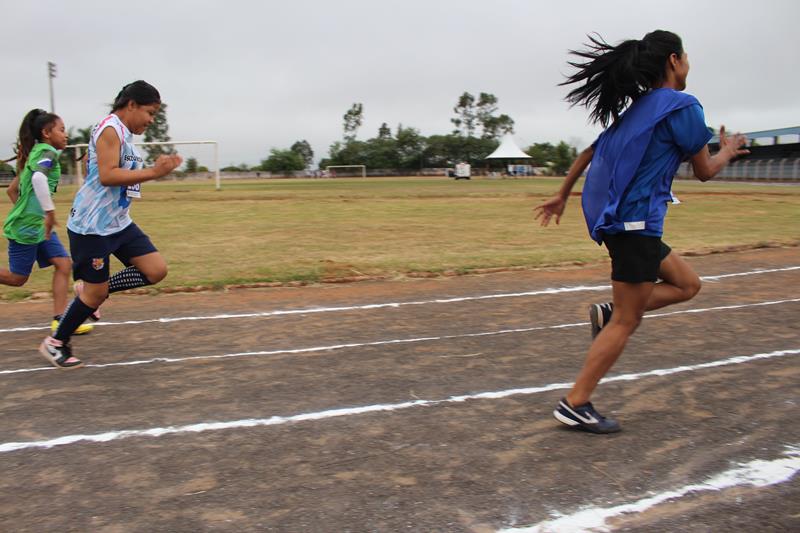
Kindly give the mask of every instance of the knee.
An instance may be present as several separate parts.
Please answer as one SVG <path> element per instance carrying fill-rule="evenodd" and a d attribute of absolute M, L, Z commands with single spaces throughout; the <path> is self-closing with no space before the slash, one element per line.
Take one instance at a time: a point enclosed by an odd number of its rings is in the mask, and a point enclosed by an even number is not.
<path fill-rule="evenodd" d="M 104 301 L 108 298 L 108 291 L 107 289 L 104 291 L 100 290 L 90 291 L 85 291 L 81 294 L 80 299 L 84 304 L 91 308 L 96 309 L 102 305 Z"/>
<path fill-rule="evenodd" d="M 65 276 L 69 275 L 72 269 L 72 263 L 70 259 L 65 261 L 59 261 L 54 263 L 55 272 L 59 275 Z"/>
<path fill-rule="evenodd" d="M 689 300 L 696 296 L 699 292 L 702 286 L 702 283 L 699 277 L 695 277 L 690 283 L 686 285 L 683 289 L 684 300 Z"/>
<path fill-rule="evenodd" d="M 24 285 L 30 277 L 16 274 L 13 274 L 9 281 L 8 285 L 16 287 L 20 287 Z"/>
<path fill-rule="evenodd" d="M 637 315 L 620 316 L 616 315 L 612 315 L 612 322 L 616 322 L 617 326 L 623 330 L 627 335 L 632 335 L 640 325 L 643 317 L 641 314 Z"/>
<path fill-rule="evenodd" d="M 155 268 L 150 269 L 145 273 L 143 273 L 150 284 L 156 284 L 163 280 L 168 274 L 168 269 L 166 264 L 162 264 Z"/>

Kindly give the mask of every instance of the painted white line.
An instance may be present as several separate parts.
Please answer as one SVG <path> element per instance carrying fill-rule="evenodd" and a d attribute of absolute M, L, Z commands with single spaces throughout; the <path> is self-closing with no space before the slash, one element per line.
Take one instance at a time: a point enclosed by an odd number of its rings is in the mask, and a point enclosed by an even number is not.
<path fill-rule="evenodd" d="M 687 485 L 676 489 L 642 498 L 633 502 L 605 508 L 599 507 L 588 507 L 568 515 L 553 514 L 557 517 L 529 527 L 501 529 L 498 533 L 549 533 L 585 531 L 609 531 L 606 524 L 609 519 L 635 513 L 641 513 L 660 504 L 699 493 L 711 491 L 720 491 L 739 486 L 765 487 L 790 481 L 800 470 L 800 446 L 788 446 L 782 458 L 770 460 L 753 460 L 746 463 L 739 463 L 736 467 L 720 473 L 700 483 Z"/>
<path fill-rule="evenodd" d="M 159 363 L 176 363 L 199 360 L 236 358 L 251 356 L 267 356 L 310 353 L 364 347 L 425 342 L 431 342 L 443 340 L 512 334 L 546 330 L 561 329 L 587 326 L 589 322 L 580 322 L 546 326 L 541 326 L 472 333 L 385 340 L 357 343 L 349 343 L 302 348 L 265 351 L 255 351 L 221 354 L 178 357 L 155 357 L 150 359 L 105 363 L 85 364 L 83 368 L 108 368 L 134 366 Z M 665 313 L 645 315 L 645 318 L 657 318 L 682 314 L 696 313 L 747 308 L 800 302 L 800 298 L 794 299 L 771 301 L 675 311 Z M 5 370 L 0 371 L 0 376 L 32 372 L 58 370 L 52 366 Z"/>
<path fill-rule="evenodd" d="M 209 355 L 192 355 L 184 357 L 153 357 L 149 359 L 139 359 L 132 361 L 122 361 L 114 363 L 86 363 L 83 368 L 108 368 L 144 365 L 159 363 L 178 363 L 208 359 L 225 359 L 240 357 L 299 354 L 340 350 L 347 348 L 360 348 L 372 346 L 384 346 L 390 344 L 409 344 L 419 342 L 428 342 L 475 337 L 488 337 L 496 335 L 507 335 L 515 333 L 527 333 L 552 329 L 561 329 L 588 326 L 589 322 L 574 322 L 566 324 L 557 324 L 553 326 L 537 326 L 526 328 L 503 329 L 495 331 L 484 331 L 476 333 L 462 333 L 454 335 L 446 335 L 423 337 L 414 337 L 406 339 L 394 339 L 366 342 L 354 342 L 342 344 L 331 344 L 324 346 L 313 346 L 309 348 L 296 348 L 290 349 L 232 353 Z M 691 309 L 646 315 L 645 318 L 656 318 L 691 313 L 706 313 L 710 311 L 719 311 L 800 302 L 800 298 L 794 298 L 789 300 L 778 300 L 748 304 L 724 305 L 699 309 Z M 58 369 L 52 366 L 43 366 L 31 368 L 22 368 L 10 370 L 0 370 L 0 376 L 7 375 Z"/>
<path fill-rule="evenodd" d="M 156 428 L 111 431 L 95 434 L 68 435 L 46 440 L 22 442 L 8 442 L 0 444 L 0 453 L 5 453 L 29 449 L 48 449 L 83 442 L 87 443 L 108 442 L 134 437 L 159 437 L 167 435 L 280 425 L 299 422 L 323 420 L 340 417 L 380 412 L 389 412 L 424 406 L 433 406 L 465 402 L 471 400 L 500 399 L 518 395 L 528 395 L 571 388 L 572 383 L 553 383 L 543 386 L 502 390 L 455 396 L 437 400 L 419 400 L 390 404 L 380 404 L 349 408 L 340 408 L 288 416 L 272 416 L 268 418 L 252 419 L 244 419 L 222 422 L 205 422 L 181 426 L 156 427 Z M 763 360 L 800 354 L 800 349 L 791 349 L 741 356 L 735 356 L 711 362 L 619 375 L 601 380 L 601 383 L 620 381 L 633 381 L 649 377 L 662 376 L 711 368 L 745 363 L 758 360 Z"/>
<path fill-rule="evenodd" d="M 391 302 L 350 306 L 322 307 L 303 309 L 293 309 L 251 313 L 223 314 L 196 316 L 164 317 L 151 319 L 110 322 L 99 321 L 93 324 L 97 326 L 108 326 L 135 325 L 157 323 L 169 323 L 187 321 L 257 318 L 324 313 L 392 308 L 438 304 L 445 304 L 492 299 L 513 298 L 579 292 L 610 290 L 611 285 L 596 285 L 594 286 L 574 286 L 555 288 L 549 288 L 533 291 L 514 293 L 506 293 L 403 302 Z M 800 265 L 782 268 L 757 270 L 711 276 L 701 276 L 702 281 L 717 281 L 727 278 L 800 270 Z M 26 327 L 0 328 L 0 333 L 49 330 L 49 326 L 24 326 Z"/>

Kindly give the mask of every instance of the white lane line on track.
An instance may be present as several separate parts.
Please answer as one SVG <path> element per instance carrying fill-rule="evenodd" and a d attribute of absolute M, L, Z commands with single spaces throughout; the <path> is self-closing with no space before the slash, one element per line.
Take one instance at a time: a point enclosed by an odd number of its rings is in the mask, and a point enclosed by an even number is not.
<path fill-rule="evenodd" d="M 48 449 L 83 442 L 90 443 L 109 442 L 132 437 L 159 437 L 167 435 L 281 425 L 300 422 L 320 420 L 371 413 L 397 411 L 415 407 L 444 405 L 472 400 L 500 399 L 518 395 L 528 395 L 571 388 L 572 383 L 554 383 L 536 387 L 511 389 L 455 396 L 437 400 L 419 400 L 390 404 L 377 404 L 358 407 L 340 408 L 288 416 L 272 416 L 268 418 L 252 419 L 244 419 L 222 422 L 205 422 L 179 426 L 158 427 L 154 428 L 110 431 L 96 434 L 68 435 L 46 440 L 22 442 L 8 442 L 0 444 L 0 453 L 5 453 L 29 449 Z M 800 354 L 800 349 L 790 349 L 763 353 L 729 357 L 725 359 L 692 365 L 658 369 L 642 372 L 617 375 L 603 379 L 600 384 L 619 381 L 633 381 L 649 377 L 664 376 L 680 373 L 796 355 Z"/>
<path fill-rule="evenodd" d="M 507 329 L 484 332 L 385 340 L 357 343 L 349 343 L 294 349 L 286 349 L 266 351 L 256 351 L 209 355 L 177 357 L 156 357 L 148 359 L 107 363 L 86 364 L 83 368 L 108 368 L 132 366 L 160 363 L 177 363 L 189 361 L 235 358 L 250 356 L 261 356 L 298 354 L 345 349 L 396 344 L 404 344 L 486 336 L 490 336 L 587 326 L 589 322 L 578 322 L 547 326 Z M 657 318 L 683 314 L 688 314 L 766 306 L 800 302 L 800 298 L 795 299 L 781 300 L 684 310 L 645 315 L 645 318 Z M 44 366 L 0 371 L 0 376 L 52 370 L 58 370 L 53 366 Z"/>
<path fill-rule="evenodd" d="M 660 504 L 696 494 L 711 491 L 720 491 L 739 486 L 765 487 L 790 481 L 800 470 L 800 446 L 788 446 L 782 458 L 770 460 L 759 459 L 739 464 L 734 468 L 724 471 L 699 483 L 688 485 L 672 490 L 647 496 L 630 503 L 622 504 L 611 507 L 587 507 L 567 515 L 554 512 L 555 518 L 527 527 L 502 529 L 497 533 L 551 533 L 585 531 L 608 531 L 607 521 L 613 518 L 643 512 Z"/>
<path fill-rule="evenodd" d="M 573 286 L 557 288 L 548 288 L 539 290 L 516 293 L 507 293 L 404 302 L 391 302 L 350 306 L 325 307 L 281 310 L 253 313 L 222 314 L 199 316 L 166 317 L 151 319 L 110 322 L 99 321 L 93 325 L 97 326 L 104 326 L 137 325 L 155 323 L 169 323 L 187 321 L 234 319 L 249 318 L 260 318 L 296 315 L 393 308 L 437 304 L 444 304 L 493 299 L 525 297 L 566 293 L 610 290 L 611 285 L 598 285 L 594 286 Z M 791 267 L 757 270 L 711 276 L 702 276 L 700 280 L 713 282 L 728 278 L 800 270 L 800 265 Z M 0 328 L 0 333 L 48 330 L 50 326 L 24 326 L 26 327 Z"/>

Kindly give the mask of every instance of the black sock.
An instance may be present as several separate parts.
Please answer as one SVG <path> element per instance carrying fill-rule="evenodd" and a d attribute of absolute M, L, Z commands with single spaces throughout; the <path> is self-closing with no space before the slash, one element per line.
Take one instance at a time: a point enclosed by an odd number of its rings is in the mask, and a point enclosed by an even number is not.
<path fill-rule="evenodd" d="M 146 286 L 151 284 L 140 270 L 134 266 L 130 266 L 114 274 L 109 280 L 109 294 L 120 291 Z"/>
<path fill-rule="evenodd" d="M 85 304 L 77 297 L 68 306 L 59 323 L 53 338 L 60 340 L 65 343 L 69 342 L 70 338 L 74 332 L 96 309 L 90 307 Z"/>

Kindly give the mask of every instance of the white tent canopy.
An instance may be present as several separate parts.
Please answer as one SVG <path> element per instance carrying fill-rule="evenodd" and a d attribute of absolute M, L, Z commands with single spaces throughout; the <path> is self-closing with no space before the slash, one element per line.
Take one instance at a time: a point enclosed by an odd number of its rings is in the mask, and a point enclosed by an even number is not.
<path fill-rule="evenodd" d="M 514 140 L 511 134 L 506 134 L 502 139 L 500 144 L 494 152 L 484 159 L 530 159 L 533 158 L 520 149 Z"/>

